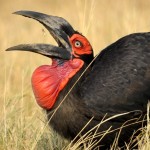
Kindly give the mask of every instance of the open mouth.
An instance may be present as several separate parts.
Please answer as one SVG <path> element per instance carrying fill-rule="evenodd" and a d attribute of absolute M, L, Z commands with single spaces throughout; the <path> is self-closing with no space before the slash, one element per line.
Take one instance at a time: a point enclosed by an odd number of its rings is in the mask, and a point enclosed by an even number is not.
<path fill-rule="evenodd" d="M 29 51 L 37 53 L 51 58 L 57 58 L 61 59 L 68 60 L 72 58 L 72 49 L 69 41 L 69 37 L 71 37 L 75 32 L 71 25 L 64 19 L 60 17 L 52 16 L 37 12 L 29 11 L 18 11 L 13 14 L 21 15 L 26 17 L 31 18 L 38 21 L 42 24 L 43 24 L 46 29 L 48 30 L 55 40 L 57 42 L 58 46 L 56 46 L 49 44 L 22 44 L 8 48 L 6 51 L 18 50 L 23 51 Z"/>

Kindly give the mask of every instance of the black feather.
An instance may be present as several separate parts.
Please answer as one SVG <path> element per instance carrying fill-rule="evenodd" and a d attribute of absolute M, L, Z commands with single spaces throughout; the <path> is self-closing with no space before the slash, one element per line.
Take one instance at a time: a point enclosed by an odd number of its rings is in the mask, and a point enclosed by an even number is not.
<path fill-rule="evenodd" d="M 119 145 L 123 146 L 125 141 L 126 143 L 134 131 L 141 127 L 143 122 L 137 123 L 137 121 L 141 121 L 146 113 L 146 108 L 148 101 L 150 98 L 150 33 L 136 33 L 124 37 L 109 46 L 103 50 L 79 81 L 57 111 L 53 117 L 50 123 L 56 131 L 57 131 L 62 135 L 67 138 L 73 139 L 80 131 L 87 122 L 93 117 L 95 117 L 88 126 L 83 132 L 83 134 L 100 122 L 106 114 L 106 118 L 110 117 L 117 114 L 122 113 L 128 112 L 136 110 L 136 111 L 126 115 L 122 116 L 116 118 L 106 122 L 105 124 L 101 125 L 98 131 L 99 132 L 106 130 L 112 126 L 112 130 L 122 126 L 126 121 L 129 122 L 125 124 L 136 122 L 136 124 L 127 127 L 122 130 L 119 141 Z M 87 66 L 86 62 L 85 65 L 80 72 L 73 77 L 63 91 L 59 95 L 59 97 L 53 109 L 54 110 L 58 105 L 81 74 Z M 113 141 L 117 132 L 113 132 L 104 138 L 100 143 L 100 144 L 104 145 L 103 149 L 109 148 Z M 53 111 L 47 111 L 49 119 Z M 128 120 L 133 119 L 130 121 Z"/>

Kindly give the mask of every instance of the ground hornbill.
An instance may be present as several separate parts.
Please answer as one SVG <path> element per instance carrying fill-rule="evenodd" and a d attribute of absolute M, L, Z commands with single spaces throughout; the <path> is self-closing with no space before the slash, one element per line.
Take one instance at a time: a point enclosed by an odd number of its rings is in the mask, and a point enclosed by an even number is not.
<path fill-rule="evenodd" d="M 146 113 L 147 102 L 150 98 L 150 33 L 136 33 L 128 35 L 120 39 L 103 50 L 102 50 L 100 54 L 94 58 L 92 48 L 88 40 L 80 33 L 74 30 L 70 24 L 64 19 L 60 17 L 53 16 L 31 11 L 17 11 L 16 14 L 35 19 L 45 26 L 46 28 L 54 38 L 58 44 L 59 47 L 48 44 L 23 44 L 8 48 L 7 51 L 16 50 L 29 51 L 41 54 L 52 59 L 52 65 L 44 65 L 37 68 L 32 75 L 32 85 L 36 100 L 39 105 L 46 110 L 48 118 L 50 119 L 50 125 L 60 134 L 66 138 L 71 139 L 75 138 L 77 134 L 78 138 L 82 135 L 86 133 L 93 128 L 93 130 L 87 135 L 93 138 L 93 141 L 98 143 L 103 148 L 109 148 L 118 132 L 119 134 L 119 145 L 122 146 L 128 141 L 130 136 L 138 129 L 142 127 L 143 119 Z M 102 137 L 104 131 L 109 132 L 109 133 Z M 112 117 L 112 116 L 119 114 L 118 116 Z M 84 129 L 81 131 L 84 126 Z"/>

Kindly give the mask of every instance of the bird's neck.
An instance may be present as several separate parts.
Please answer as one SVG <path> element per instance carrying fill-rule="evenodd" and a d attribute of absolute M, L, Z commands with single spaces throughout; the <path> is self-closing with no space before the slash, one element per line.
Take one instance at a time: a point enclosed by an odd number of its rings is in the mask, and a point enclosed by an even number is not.
<path fill-rule="evenodd" d="M 60 92 L 61 91 L 62 91 L 71 78 L 83 67 L 84 62 L 80 59 L 75 59 L 67 61 L 66 61 L 62 63 L 56 60 L 52 60 L 52 65 L 44 65 L 37 68 L 34 72 L 32 76 L 32 84 L 33 90 L 37 103 L 43 108 L 48 110 L 52 108 L 55 103 Z"/>

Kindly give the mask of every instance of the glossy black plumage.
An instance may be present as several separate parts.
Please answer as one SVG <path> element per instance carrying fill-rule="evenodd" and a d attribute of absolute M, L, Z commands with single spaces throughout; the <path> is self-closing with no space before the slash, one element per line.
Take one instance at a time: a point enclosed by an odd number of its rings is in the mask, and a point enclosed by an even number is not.
<path fill-rule="evenodd" d="M 140 110 L 127 115 L 116 118 L 107 122 L 99 128 L 99 131 L 107 130 L 111 125 L 113 130 L 114 129 L 119 127 L 128 120 L 142 116 L 139 120 L 142 119 L 146 111 L 147 104 L 150 97 L 150 33 L 136 33 L 124 37 L 109 46 L 102 51 L 76 85 L 57 111 L 50 122 L 54 129 L 67 138 L 73 139 L 87 122 L 88 122 L 90 118 L 94 116 L 93 120 L 86 129 L 84 133 L 94 126 L 100 122 L 102 118 L 106 115 L 106 118 L 120 113 L 124 113 L 129 111 Z M 142 127 L 142 123 L 125 128 L 122 132 L 119 142 L 119 145 L 123 145 L 133 133 L 136 130 L 140 127 Z M 66 87 L 60 94 L 56 104 L 54 108 L 55 109 L 74 83 L 78 78 L 88 64 L 86 64 L 84 69 L 83 69 L 70 81 Z M 100 144 L 105 145 L 104 150 L 107 146 L 107 149 L 113 141 L 116 133 L 107 136 L 102 140 Z M 53 112 L 48 110 L 49 118 Z M 136 118 L 133 122 L 137 122 Z"/>

